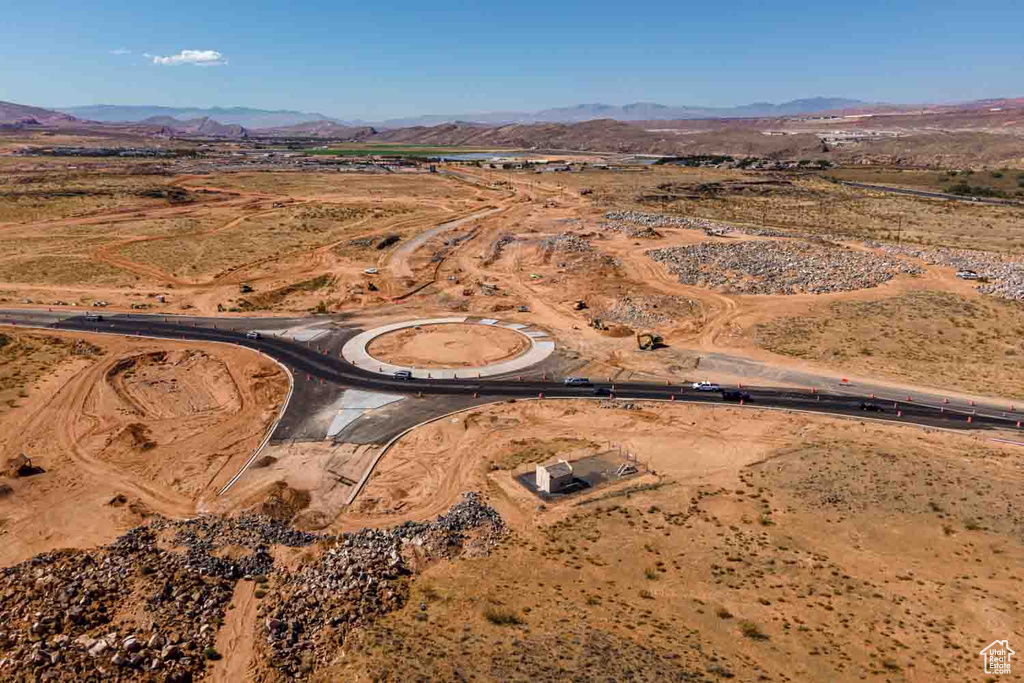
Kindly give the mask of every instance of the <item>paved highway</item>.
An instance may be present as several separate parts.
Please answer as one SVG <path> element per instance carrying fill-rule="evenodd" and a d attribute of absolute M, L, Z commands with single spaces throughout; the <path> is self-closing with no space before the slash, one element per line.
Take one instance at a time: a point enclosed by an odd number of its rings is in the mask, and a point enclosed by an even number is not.
<path fill-rule="evenodd" d="M 35 310 L 0 310 L 0 324 L 29 325 L 63 330 L 228 343 L 259 350 L 291 369 L 298 383 L 307 377 L 341 386 L 392 393 L 435 395 L 475 395 L 497 398 L 555 397 L 594 398 L 596 389 L 604 389 L 619 399 L 657 399 L 719 404 L 725 403 L 719 393 L 693 391 L 688 384 L 671 386 L 648 383 L 615 383 L 597 382 L 587 387 L 566 387 L 560 382 L 510 377 L 487 380 L 427 380 L 401 381 L 357 368 L 341 359 L 318 350 L 316 346 L 266 334 L 257 340 L 245 337 L 246 330 L 255 327 L 266 329 L 281 322 L 274 319 L 220 319 L 124 314 L 104 315 L 101 321 L 90 321 L 83 315 Z M 885 401 L 846 392 L 838 393 L 772 387 L 744 386 L 753 406 L 812 411 L 832 414 L 873 418 L 928 426 L 965 430 L 1016 428 L 1017 421 L 1024 419 L 1024 410 L 999 414 L 976 412 L 972 409 L 919 404 L 912 401 Z M 864 401 L 882 407 L 882 412 L 865 412 L 860 407 Z"/>
<path fill-rule="evenodd" d="M 887 186 L 881 186 L 850 181 L 838 181 L 842 185 L 863 189 L 931 198 L 981 203 L 998 205 L 1021 206 L 1021 202 L 1011 200 L 958 195 L 940 192 L 917 190 Z"/>

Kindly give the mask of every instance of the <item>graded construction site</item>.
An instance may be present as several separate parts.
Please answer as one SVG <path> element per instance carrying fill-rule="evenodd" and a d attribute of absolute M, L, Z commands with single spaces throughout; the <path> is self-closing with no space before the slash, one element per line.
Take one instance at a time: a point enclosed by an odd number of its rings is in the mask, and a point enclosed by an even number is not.
<path fill-rule="evenodd" d="M 557 174 L 456 163 L 340 172 L 196 167 L 188 160 L 78 160 L 0 155 L 0 457 L 0 565 L 6 623 L 0 627 L 0 678 L 207 680 L 967 680 L 981 671 L 977 653 L 994 639 L 1024 637 L 1016 597 L 1024 554 L 1024 429 L 1024 209 L 858 189 L 818 174 L 590 163 Z M 543 497 L 525 485 L 539 471 L 569 478 L 565 493 Z"/>

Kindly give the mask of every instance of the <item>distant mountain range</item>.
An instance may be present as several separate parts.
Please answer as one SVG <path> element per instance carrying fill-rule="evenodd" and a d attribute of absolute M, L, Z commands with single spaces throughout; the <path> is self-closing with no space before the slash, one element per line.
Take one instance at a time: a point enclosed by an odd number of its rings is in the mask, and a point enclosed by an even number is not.
<path fill-rule="evenodd" d="M 782 116 L 816 113 L 865 107 L 868 103 L 855 99 L 817 97 L 806 99 L 799 99 L 777 104 L 762 102 L 724 108 L 681 106 L 670 106 L 656 103 L 640 102 L 620 106 L 600 103 L 582 104 L 566 107 L 552 108 L 534 112 L 495 112 L 478 114 L 432 115 L 390 119 L 376 125 L 381 127 L 396 128 L 415 126 L 428 126 L 454 122 L 482 123 L 496 125 L 515 123 L 573 123 L 601 119 L 608 119 L 620 121 L 641 121 Z"/>
<path fill-rule="evenodd" d="M 102 105 L 94 105 L 57 108 L 56 110 L 80 119 L 101 122 L 140 122 L 159 117 L 172 118 L 180 122 L 198 119 L 211 119 L 226 125 L 235 125 L 247 128 L 266 128 L 286 126 L 317 120 L 333 120 L 323 114 L 288 110 L 266 110 L 242 107 L 182 108 L 151 105 Z"/>
<path fill-rule="evenodd" d="M 724 108 L 677 106 L 641 102 L 619 106 L 599 103 L 583 104 L 531 112 L 499 112 L 429 115 L 395 118 L 373 123 L 359 120 L 343 120 L 318 113 L 287 110 L 266 110 L 242 107 L 182 108 L 148 105 L 99 105 L 64 107 L 56 110 L 80 119 L 103 122 L 139 122 L 156 117 L 171 117 L 180 121 L 209 118 L 223 124 L 242 126 L 249 129 L 289 127 L 314 121 L 325 121 L 348 127 L 374 126 L 380 128 L 400 128 L 457 122 L 499 125 L 518 123 L 573 123 L 599 119 L 623 121 L 640 121 L 781 116 L 816 113 L 863 107 L 868 103 L 855 99 L 816 97 L 777 104 L 762 102 Z"/>

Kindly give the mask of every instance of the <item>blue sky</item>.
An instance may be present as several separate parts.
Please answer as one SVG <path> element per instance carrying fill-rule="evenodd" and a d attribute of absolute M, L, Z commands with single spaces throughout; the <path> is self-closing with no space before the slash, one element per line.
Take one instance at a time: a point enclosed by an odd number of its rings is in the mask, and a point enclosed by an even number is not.
<path fill-rule="evenodd" d="M 402 115 L 536 109 L 597 101 L 616 104 L 638 101 L 717 106 L 825 95 L 894 102 L 939 102 L 1024 94 L 1024 2 L 1018 0 L 970 2 L 949 0 L 887 2 L 867 0 L 842 3 L 746 0 L 719 3 L 670 1 L 454 2 L 449 0 L 379 3 L 333 1 L 124 3 L 109 1 L 0 0 L 0 99 L 45 107 L 102 103 L 183 106 L 246 106 L 316 111 L 327 115 L 372 120 Z"/>

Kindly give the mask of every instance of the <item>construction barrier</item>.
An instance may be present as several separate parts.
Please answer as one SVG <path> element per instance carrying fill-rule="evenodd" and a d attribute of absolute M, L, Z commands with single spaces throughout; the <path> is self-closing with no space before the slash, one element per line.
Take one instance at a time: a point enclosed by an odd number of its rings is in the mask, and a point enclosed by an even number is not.
<path fill-rule="evenodd" d="M 901 417 L 902 415 L 902 411 L 897 411 L 897 417 Z"/>
<path fill-rule="evenodd" d="M 675 401 L 675 396 L 674 394 L 670 396 L 670 401 Z"/>
<path fill-rule="evenodd" d="M 542 392 L 538 393 L 538 399 L 543 399 L 543 393 Z"/>
<path fill-rule="evenodd" d="M 968 415 L 967 417 L 967 421 L 968 423 L 972 423 L 972 416 Z"/>

